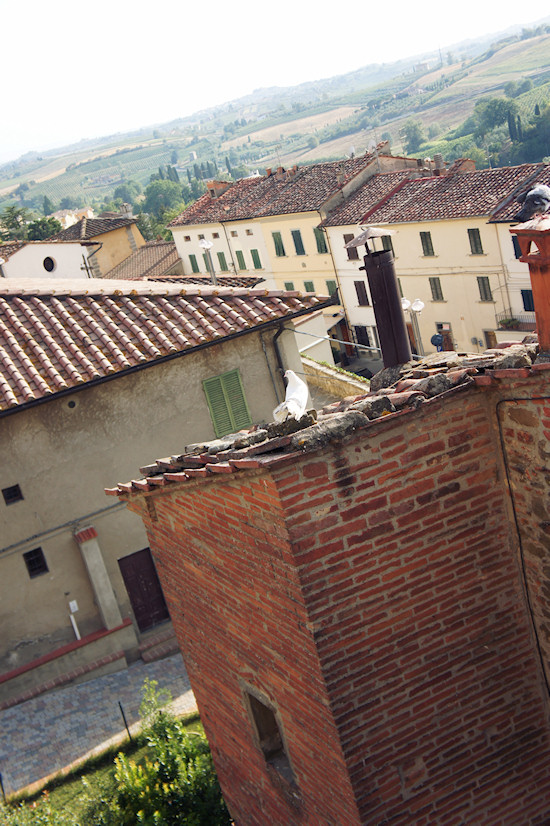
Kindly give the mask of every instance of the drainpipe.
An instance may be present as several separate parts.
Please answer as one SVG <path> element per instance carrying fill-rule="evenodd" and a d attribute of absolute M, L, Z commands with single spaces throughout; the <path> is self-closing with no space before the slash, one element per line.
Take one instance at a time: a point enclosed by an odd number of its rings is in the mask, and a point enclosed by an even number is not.
<path fill-rule="evenodd" d="M 223 227 L 227 245 L 229 252 L 232 266 L 235 277 L 237 274 L 237 270 L 233 254 L 233 251 L 230 243 L 225 224 L 221 223 L 222 227 Z"/>
<path fill-rule="evenodd" d="M 96 249 L 88 255 L 88 261 L 101 250 L 103 246 L 103 242 L 93 242 L 94 245 L 97 245 L 97 249 Z M 99 264 L 97 264 L 98 268 L 100 272 L 100 276 L 101 278 L 101 273 Z M 94 276 L 92 275 L 92 277 L 96 277 Z"/>
<path fill-rule="evenodd" d="M 279 371 L 282 379 L 285 371 L 282 358 L 278 344 L 278 339 L 285 330 L 284 324 L 280 324 L 277 331 L 273 337 L 272 341 Z"/>

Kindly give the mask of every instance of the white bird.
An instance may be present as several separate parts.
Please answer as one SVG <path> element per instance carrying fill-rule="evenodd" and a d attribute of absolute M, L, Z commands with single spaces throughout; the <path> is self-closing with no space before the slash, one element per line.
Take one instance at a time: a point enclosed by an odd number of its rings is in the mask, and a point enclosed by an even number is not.
<path fill-rule="evenodd" d="M 550 204 L 550 187 L 543 184 L 537 184 L 532 189 L 518 197 L 517 201 L 523 205 L 520 211 L 513 218 L 514 221 L 525 222 L 529 220 L 536 214 L 543 214 L 548 211 Z"/>
<path fill-rule="evenodd" d="M 285 400 L 274 409 L 273 414 L 274 421 L 281 423 L 291 418 L 298 420 L 302 417 L 306 410 L 308 395 L 308 385 L 303 381 L 291 370 L 287 370 L 284 375 L 287 381 Z"/>

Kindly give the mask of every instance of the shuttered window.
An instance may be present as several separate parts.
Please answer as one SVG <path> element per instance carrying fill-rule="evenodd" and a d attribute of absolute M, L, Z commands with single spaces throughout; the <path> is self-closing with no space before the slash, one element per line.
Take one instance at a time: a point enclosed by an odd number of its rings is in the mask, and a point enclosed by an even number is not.
<path fill-rule="evenodd" d="M 348 260 L 359 260 L 359 253 L 357 247 L 351 247 L 346 250 L 347 254 Z M 343 235 L 344 243 L 345 245 L 354 239 L 354 235 L 347 233 Z"/>
<path fill-rule="evenodd" d="M 240 250 L 236 250 L 235 253 L 237 260 L 239 268 L 239 270 L 246 270 L 246 265 L 243 252 Z"/>
<path fill-rule="evenodd" d="M 234 370 L 218 376 L 203 380 L 203 387 L 213 423 L 216 436 L 220 437 L 227 434 L 250 426 L 252 421 L 245 397 L 239 370 Z"/>
<path fill-rule="evenodd" d="M 327 280 L 326 283 L 327 288 L 329 296 L 332 296 L 336 294 L 338 289 L 336 280 Z"/>
<path fill-rule="evenodd" d="M 316 241 L 317 248 L 317 252 L 323 254 L 328 252 L 325 236 L 324 232 L 319 228 L 314 228 L 314 233 Z"/>
<path fill-rule="evenodd" d="M 479 255 L 483 254 L 483 248 L 479 229 L 475 228 L 473 229 L 468 229 L 468 234 L 471 251 L 472 255 Z"/>
<path fill-rule="evenodd" d="M 219 265 L 220 271 L 224 272 L 228 271 L 228 269 L 225 254 L 224 252 L 218 252 L 217 254 Z"/>
<path fill-rule="evenodd" d="M 440 281 L 440 277 L 429 277 L 429 282 L 433 301 L 442 301 L 444 300 Z"/>
<path fill-rule="evenodd" d="M 305 255 L 305 250 L 300 230 L 292 230 L 291 233 L 295 247 L 295 251 L 297 255 Z"/>
<path fill-rule="evenodd" d="M 480 296 L 481 301 L 492 301 L 493 299 L 489 278 L 485 276 L 481 276 L 476 278 L 477 279 Z"/>
<path fill-rule="evenodd" d="M 354 281 L 354 284 L 358 302 L 359 306 L 369 306 L 370 304 L 366 288 L 364 281 Z"/>
<path fill-rule="evenodd" d="M 253 263 L 254 269 L 262 269 L 262 266 L 260 257 L 259 253 L 257 249 L 251 249 L 250 251 Z"/>
<path fill-rule="evenodd" d="M 286 255 L 284 245 L 282 239 L 281 232 L 277 231 L 272 232 L 272 236 L 275 248 L 275 253 L 277 257 L 282 257 Z"/>
<path fill-rule="evenodd" d="M 423 232 L 420 232 L 420 238 L 422 247 L 423 255 L 429 257 L 434 256 L 434 250 L 431 236 L 431 232 L 427 231 Z"/>
<path fill-rule="evenodd" d="M 197 273 L 200 271 L 199 268 L 197 260 L 196 255 L 192 254 L 189 254 L 189 259 L 191 267 L 193 273 Z"/>

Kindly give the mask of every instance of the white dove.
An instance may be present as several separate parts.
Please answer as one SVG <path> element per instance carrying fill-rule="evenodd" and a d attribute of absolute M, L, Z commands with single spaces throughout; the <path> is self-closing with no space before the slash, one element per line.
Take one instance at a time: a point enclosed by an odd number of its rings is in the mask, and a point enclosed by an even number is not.
<path fill-rule="evenodd" d="M 289 418 L 293 418 L 299 420 L 305 412 L 308 398 L 308 385 L 303 381 L 291 370 L 287 370 L 284 375 L 287 381 L 285 400 L 274 409 L 273 414 L 274 421 L 280 423 L 285 421 Z"/>

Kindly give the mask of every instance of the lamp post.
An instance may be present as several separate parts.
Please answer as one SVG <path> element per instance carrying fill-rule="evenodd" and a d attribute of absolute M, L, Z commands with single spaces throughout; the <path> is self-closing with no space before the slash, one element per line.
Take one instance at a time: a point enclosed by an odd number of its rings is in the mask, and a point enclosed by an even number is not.
<path fill-rule="evenodd" d="M 215 275 L 213 263 L 211 255 L 211 250 L 214 244 L 210 241 L 202 238 L 199 242 L 199 246 L 205 251 L 207 262 L 208 269 L 211 277 L 212 284 L 217 285 L 217 280 Z"/>
<path fill-rule="evenodd" d="M 420 299 L 416 299 L 412 302 L 405 298 L 402 298 L 402 304 L 403 310 L 409 312 L 415 341 L 418 351 L 418 355 L 423 356 L 425 355 L 419 328 L 418 316 L 424 308 L 425 304 Z"/>

